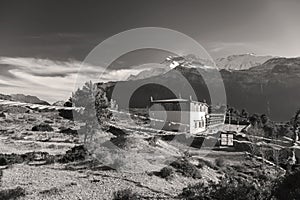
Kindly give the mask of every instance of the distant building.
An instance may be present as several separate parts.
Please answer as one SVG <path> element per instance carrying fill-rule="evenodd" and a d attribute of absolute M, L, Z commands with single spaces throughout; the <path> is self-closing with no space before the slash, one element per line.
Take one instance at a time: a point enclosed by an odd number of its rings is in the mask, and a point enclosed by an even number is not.
<path fill-rule="evenodd" d="M 224 114 L 209 114 L 209 107 L 206 103 L 194 101 L 191 99 L 183 99 L 173 99 L 155 100 L 151 99 L 151 104 L 149 110 L 150 111 L 151 125 L 153 128 L 171 131 L 188 132 L 193 134 L 200 133 L 206 130 L 208 126 L 220 124 L 224 124 Z"/>

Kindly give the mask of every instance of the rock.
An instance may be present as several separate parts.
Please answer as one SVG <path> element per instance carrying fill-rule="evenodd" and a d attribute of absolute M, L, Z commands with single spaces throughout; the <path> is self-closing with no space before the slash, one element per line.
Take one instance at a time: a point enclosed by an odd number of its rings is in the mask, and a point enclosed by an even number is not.
<path fill-rule="evenodd" d="M 7 161 L 5 157 L 0 157 L 0 166 L 4 166 L 7 165 Z"/>
<path fill-rule="evenodd" d="M 68 135 L 77 136 L 78 135 L 77 130 L 74 130 L 70 128 L 64 128 L 60 130 L 60 133 L 63 133 Z"/>
<path fill-rule="evenodd" d="M 51 120 L 45 120 L 44 123 L 51 124 L 55 123 Z"/>
<path fill-rule="evenodd" d="M 15 122 L 11 119 L 5 119 L 5 122 L 8 123 L 12 123 Z"/>
<path fill-rule="evenodd" d="M 12 134 L 16 131 L 13 130 L 7 130 L 7 134 Z"/>
<path fill-rule="evenodd" d="M 55 130 L 48 124 L 39 124 L 41 125 L 37 125 L 32 128 L 32 131 L 36 131 L 51 132 Z"/>
<path fill-rule="evenodd" d="M 0 112 L 0 118 L 2 118 L 6 119 L 7 115 L 6 117 L 6 113 L 2 112 Z"/>
<path fill-rule="evenodd" d="M 40 166 L 48 164 L 46 161 L 40 160 L 42 161 L 32 161 L 28 163 L 28 165 L 33 166 Z"/>
<path fill-rule="evenodd" d="M 31 121 L 36 121 L 37 119 L 33 117 L 30 117 L 26 120 L 33 122 Z"/>
<path fill-rule="evenodd" d="M 108 132 L 109 132 L 118 137 L 125 136 L 126 134 L 123 130 L 119 128 L 114 126 L 110 126 L 108 130 Z"/>

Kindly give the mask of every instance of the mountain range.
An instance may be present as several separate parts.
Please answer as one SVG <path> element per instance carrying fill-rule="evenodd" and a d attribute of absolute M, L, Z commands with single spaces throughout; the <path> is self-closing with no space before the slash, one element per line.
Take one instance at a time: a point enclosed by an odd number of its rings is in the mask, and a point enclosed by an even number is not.
<path fill-rule="evenodd" d="M 234 55 L 232 55 L 225 58 L 219 58 L 215 60 L 216 64 L 219 69 L 234 70 L 243 70 L 248 69 L 253 67 L 258 66 L 262 64 L 273 57 L 271 56 L 263 56 L 257 55 L 250 53 L 246 54 Z"/>
<path fill-rule="evenodd" d="M 206 59 L 202 59 L 196 56 L 191 54 L 184 56 L 169 56 L 161 63 L 165 65 L 165 68 L 159 67 L 154 67 L 150 69 L 145 70 L 136 75 L 132 75 L 126 80 L 135 80 L 147 78 L 163 74 L 180 65 L 186 67 L 206 68 L 210 66 L 215 66 L 219 69 L 225 69 L 229 71 L 239 70 L 243 70 L 258 66 L 262 64 L 268 60 L 272 58 L 272 56 L 261 56 L 250 53 L 246 54 L 232 55 L 225 58 L 219 58 L 214 61 Z"/>
<path fill-rule="evenodd" d="M 220 73 L 224 83 L 227 99 L 227 104 L 240 110 L 245 109 L 250 113 L 265 113 L 272 119 L 276 121 L 284 121 L 289 120 L 300 105 L 300 93 L 298 92 L 300 87 L 300 58 L 272 58 L 267 61 L 250 68 L 239 70 L 234 70 L 220 69 Z M 108 98 L 110 98 L 116 85 L 124 89 L 124 94 L 120 94 L 120 100 L 118 96 L 114 97 L 122 108 L 122 99 L 129 89 L 141 85 L 130 98 L 130 107 L 137 107 L 144 108 L 149 106 L 149 101 L 151 96 L 157 99 L 175 98 L 175 94 L 180 94 L 184 98 L 189 98 L 190 94 L 186 89 L 186 82 L 179 77 L 184 77 L 192 87 L 196 95 L 198 100 L 205 100 L 210 104 L 210 95 L 205 82 L 202 76 L 209 75 L 210 69 L 203 64 L 196 67 L 189 67 L 184 64 L 179 64 L 169 71 L 162 74 L 142 79 L 105 83 L 99 83 L 98 85 L 107 91 Z M 175 92 L 171 92 L 168 88 L 164 87 L 164 85 L 175 85 L 177 88 Z M 210 78 L 211 83 L 214 83 L 215 77 Z M 152 84 L 147 83 L 152 82 Z"/>

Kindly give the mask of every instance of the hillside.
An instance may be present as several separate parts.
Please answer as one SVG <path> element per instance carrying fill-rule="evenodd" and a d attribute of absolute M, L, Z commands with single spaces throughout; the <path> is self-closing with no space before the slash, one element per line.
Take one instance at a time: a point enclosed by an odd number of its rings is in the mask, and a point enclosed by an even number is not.
<path fill-rule="evenodd" d="M 254 68 L 244 70 L 228 71 L 224 69 L 220 71 L 222 77 L 224 82 L 227 98 L 227 103 L 232 106 L 238 109 L 245 109 L 251 113 L 265 113 L 270 116 L 273 120 L 280 121 L 288 121 L 295 111 L 299 106 L 300 98 L 300 94 L 297 92 L 300 86 L 300 65 L 299 58 L 274 58 Z M 190 95 L 190 91 L 186 90 L 186 83 L 184 79 L 188 80 L 195 92 L 199 101 L 204 99 L 210 103 L 210 96 L 206 85 L 202 77 L 196 69 L 182 66 L 178 66 L 168 72 L 161 75 L 140 80 L 118 82 L 118 87 L 124 88 L 123 93 L 118 95 L 124 99 L 128 90 L 138 85 L 142 86 L 132 96 L 130 102 L 130 107 L 148 107 L 151 95 L 156 99 L 173 98 L 174 94 L 168 89 L 161 85 L 176 85 L 176 90 L 177 96 L 180 92 L 183 98 L 188 98 Z M 99 87 L 105 87 L 108 95 L 110 99 L 115 83 L 106 84 L 100 83 Z M 204 74 L 209 75 L 209 70 L 198 68 Z M 122 108 L 122 99 L 116 99 Z M 214 77 L 210 77 L 211 84 L 215 83 Z M 148 84 L 149 82 L 157 84 Z"/>

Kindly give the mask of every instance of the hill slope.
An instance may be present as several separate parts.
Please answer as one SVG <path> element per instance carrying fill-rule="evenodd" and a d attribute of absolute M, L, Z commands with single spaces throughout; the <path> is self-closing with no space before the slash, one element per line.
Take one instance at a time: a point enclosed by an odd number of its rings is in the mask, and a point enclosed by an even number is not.
<path fill-rule="evenodd" d="M 299 106 L 300 108 L 300 94 L 298 91 L 300 87 L 300 58 L 274 58 L 261 65 L 247 70 L 234 71 L 220 70 L 224 83 L 227 97 L 227 103 L 232 106 L 241 109 L 245 108 L 249 113 L 265 113 L 270 116 L 273 120 L 280 121 L 284 121 L 289 120 Z M 173 98 L 181 92 L 182 98 L 188 98 L 191 94 L 187 89 L 187 83 L 182 79 L 182 75 L 189 82 L 196 94 L 199 101 L 204 99 L 210 104 L 210 95 L 207 86 L 198 70 L 182 66 L 178 66 L 167 73 L 157 76 L 139 80 L 118 82 L 118 87 L 124 88 L 123 93 L 116 96 L 116 99 L 120 107 L 125 106 L 122 103 L 127 91 L 131 88 L 135 88 L 137 85 L 141 87 L 135 91 L 133 95 L 129 98 L 131 107 L 148 107 L 151 95 L 156 99 Z M 105 87 L 109 98 L 110 98 L 116 83 L 111 83 L 106 84 L 100 83 L 99 87 Z M 167 88 L 164 85 L 175 85 L 177 90 L 172 92 Z M 209 70 L 200 69 L 203 75 L 209 75 Z M 214 77 L 210 77 L 210 81 L 212 84 L 215 82 Z M 157 84 L 148 84 L 149 82 Z"/>

